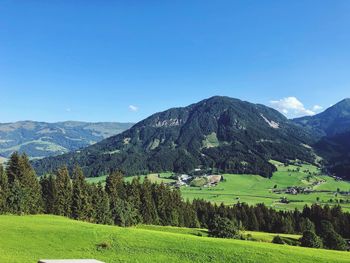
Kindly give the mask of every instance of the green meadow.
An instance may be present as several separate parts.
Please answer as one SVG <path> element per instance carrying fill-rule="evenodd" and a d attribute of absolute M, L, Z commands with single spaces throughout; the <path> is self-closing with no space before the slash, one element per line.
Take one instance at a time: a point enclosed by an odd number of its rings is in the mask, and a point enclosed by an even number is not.
<path fill-rule="evenodd" d="M 93 258 L 107 263 L 122 262 L 311 262 L 328 262 L 350 262 L 349 252 L 344 252 L 316 249 L 312 249 L 267 243 L 271 240 L 272 234 L 251 232 L 252 236 L 266 242 L 220 239 L 205 237 L 205 230 L 164 227 L 140 226 L 129 228 L 123 228 L 112 226 L 97 225 L 68 219 L 61 217 L 45 215 L 37 216 L 0 216 L 0 262 L 9 263 L 34 263 L 41 259 Z M 292 239 L 298 237 L 291 234 Z M 203 236 L 197 234 L 202 232 Z"/>
<path fill-rule="evenodd" d="M 244 202 L 250 204 L 264 203 L 266 205 L 277 209 L 288 210 L 296 208 L 301 209 L 306 205 L 311 205 L 316 202 L 323 205 L 327 204 L 331 206 L 338 203 L 346 210 L 350 210 L 350 196 L 337 193 L 337 191 L 350 191 L 350 183 L 345 181 L 337 181 L 332 177 L 321 175 L 319 169 L 313 165 L 305 164 L 299 167 L 293 165 L 285 166 L 276 162 L 278 170 L 270 179 L 262 177 L 258 175 L 248 175 L 224 174 L 224 181 L 213 187 L 203 188 L 205 187 L 182 187 L 181 190 L 184 197 L 189 199 L 202 198 L 217 203 L 223 202 L 228 205 L 234 204 L 238 202 Z M 283 193 L 276 193 L 272 190 L 282 190 L 288 187 L 309 187 L 315 191 L 304 195 L 303 193 L 295 195 Z M 288 204 L 279 202 L 284 196 L 289 200 Z M 319 185 L 313 186 L 311 184 L 317 181 L 323 181 Z M 317 174 L 310 176 L 309 172 Z"/>
<path fill-rule="evenodd" d="M 311 205 L 316 202 L 322 205 L 327 204 L 331 206 L 338 204 L 342 206 L 345 211 L 350 211 L 350 195 L 343 195 L 337 191 L 350 192 L 350 183 L 346 181 L 338 181 L 331 177 L 323 175 L 320 170 L 316 166 L 304 163 L 301 167 L 293 165 L 284 166 L 283 164 L 273 161 L 271 162 L 276 165 L 278 171 L 274 173 L 270 179 L 255 175 L 223 174 L 224 180 L 214 187 L 202 187 L 184 186 L 180 188 L 184 199 L 192 200 L 196 198 L 204 199 L 216 203 L 223 203 L 227 205 L 235 204 L 238 202 L 244 202 L 253 205 L 253 204 L 262 203 L 273 208 L 282 210 L 301 209 L 306 205 Z M 282 190 L 288 187 L 308 187 L 309 185 L 315 191 L 307 194 L 299 194 L 295 195 L 282 193 L 276 193 L 272 190 Z M 150 174 L 146 176 L 153 182 L 164 183 L 174 182 L 174 180 L 170 179 L 171 173 L 161 173 L 159 174 Z M 94 178 L 88 178 L 88 182 L 105 182 L 106 176 Z M 284 196 L 289 200 L 288 204 L 279 202 Z M 312 184 L 318 181 L 322 181 L 321 184 L 314 186 Z M 126 181 L 131 181 L 134 177 L 126 177 Z M 144 174 L 141 179 L 145 178 Z M 311 172 L 311 177 L 308 172 Z"/>

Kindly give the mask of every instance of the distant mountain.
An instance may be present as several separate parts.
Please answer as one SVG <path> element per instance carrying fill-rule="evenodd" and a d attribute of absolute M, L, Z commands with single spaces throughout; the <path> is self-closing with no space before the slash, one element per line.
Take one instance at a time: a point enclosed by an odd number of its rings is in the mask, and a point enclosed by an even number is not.
<path fill-rule="evenodd" d="M 133 125 L 129 123 L 109 123 L 105 122 L 99 123 L 74 122 L 74 121 L 51 123 L 28 121 L 20 121 L 22 122 L 8 123 L 0 123 L 0 160 L 3 160 L 15 151 L 24 152 L 31 158 L 40 158 L 62 154 L 85 147 L 100 141 L 108 137 L 121 133 Z"/>
<path fill-rule="evenodd" d="M 319 136 L 331 136 L 345 132 L 350 131 L 350 99 L 344 99 L 338 103 L 319 114 L 312 116 L 308 116 L 292 120 L 297 124 L 308 129 L 314 130 L 312 131 Z"/>
<path fill-rule="evenodd" d="M 308 133 L 290 121 L 277 111 L 265 106 L 226 97 L 213 97 L 187 107 L 170 109 L 161 113 L 157 113 L 138 123 L 128 130 L 118 135 L 109 138 L 79 151 L 45 159 L 34 162 L 34 166 L 39 174 L 51 171 L 62 165 L 67 165 L 71 167 L 76 163 L 80 164 L 88 176 L 96 176 L 116 170 L 121 170 L 128 174 L 135 174 L 164 171 L 187 172 L 199 167 L 204 169 L 215 168 L 222 172 L 262 174 L 269 177 L 276 168 L 269 163 L 270 159 L 285 161 L 291 159 L 300 159 L 306 161 L 313 162 L 314 158 L 313 152 L 308 145 L 312 142 Z"/>
<path fill-rule="evenodd" d="M 315 148 L 320 155 L 325 158 L 326 162 L 326 166 L 331 173 L 348 180 L 350 180 L 350 131 L 330 136 L 325 136 L 318 142 L 314 146 Z"/>
<path fill-rule="evenodd" d="M 326 167 L 328 168 L 328 171 L 338 176 L 346 179 L 350 179 L 350 99 L 345 99 L 319 114 L 311 116 L 296 119 L 292 120 L 297 124 L 309 130 L 318 140 L 313 146 L 317 153 L 324 158 Z"/>

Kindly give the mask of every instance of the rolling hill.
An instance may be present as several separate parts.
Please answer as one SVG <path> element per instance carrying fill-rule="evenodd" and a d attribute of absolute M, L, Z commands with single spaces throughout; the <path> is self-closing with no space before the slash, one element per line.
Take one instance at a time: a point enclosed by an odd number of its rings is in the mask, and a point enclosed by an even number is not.
<path fill-rule="evenodd" d="M 83 167 L 87 176 L 99 176 L 115 170 L 121 170 L 130 175 L 164 171 L 189 172 L 197 168 L 218 170 L 222 172 L 259 174 L 268 177 L 277 169 L 268 161 L 272 159 L 282 161 L 293 159 L 298 159 L 312 163 L 314 159 L 314 154 L 308 145 L 313 142 L 308 132 L 294 124 L 277 111 L 263 105 L 255 104 L 227 97 L 216 96 L 182 108 L 175 108 L 155 114 L 138 123 L 128 130 L 120 134 L 109 138 L 82 150 L 37 161 L 32 164 L 40 175 L 56 169 L 60 166 L 67 165 L 70 169 L 76 163 Z"/>
<path fill-rule="evenodd" d="M 67 219 L 62 217 L 52 216 L 4 216 L 0 217 L 0 262 L 22 263 L 23 262 L 34 263 L 43 258 L 59 259 L 76 258 L 93 258 L 107 263 L 118 262 L 233 262 L 241 263 L 248 262 L 284 262 L 288 263 L 297 262 L 328 262 L 350 262 L 349 253 L 329 250 L 305 248 L 285 245 L 279 245 L 268 243 L 272 239 L 271 234 L 252 232 L 251 235 L 257 239 L 268 242 L 259 242 L 210 238 L 197 235 L 202 235 L 199 230 L 182 228 L 142 226 L 127 228 L 91 224 Z M 290 239 L 296 237 L 289 235 Z"/>
<path fill-rule="evenodd" d="M 69 121 L 65 122 L 51 123 L 28 121 L 20 121 L 22 122 L 10 123 L 0 123 L 0 158 L 2 159 L 8 157 L 13 151 L 24 152 L 31 158 L 40 158 L 62 154 L 87 146 L 124 131 L 133 125 L 129 123 L 95 123 L 77 122 Z"/>

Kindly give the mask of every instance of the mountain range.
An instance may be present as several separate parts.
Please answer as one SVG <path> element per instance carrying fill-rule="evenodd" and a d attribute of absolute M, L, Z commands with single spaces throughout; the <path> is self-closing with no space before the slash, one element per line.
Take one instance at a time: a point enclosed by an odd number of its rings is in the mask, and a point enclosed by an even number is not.
<path fill-rule="evenodd" d="M 136 124 L 131 128 L 118 135 L 114 136 L 81 150 L 34 162 L 34 166 L 39 174 L 54 170 L 65 164 L 70 168 L 77 163 L 83 168 L 88 176 L 96 176 L 108 173 L 115 170 L 121 170 L 127 174 L 141 174 L 150 172 L 171 171 L 182 173 L 191 171 L 195 169 L 216 169 L 221 172 L 260 174 L 264 176 L 271 176 L 275 168 L 268 160 L 274 159 L 285 162 L 291 159 L 299 159 L 304 161 L 313 162 L 315 154 L 310 146 L 313 142 L 311 134 L 305 129 L 292 122 L 279 112 L 266 106 L 247 102 L 227 97 L 216 96 L 182 108 L 174 108 L 155 114 Z"/>
<path fill-rule="evenodd" d="M 225 173 L 259 174 L 270 178 L 275 169 L 270 160 L 277 160 L 283 162 L 296 159 L 326 167 L 328 172 L 349 180 L 350 162 L 350 99 L 346 99 L 340 102 L 319 114 L 290 120 L 279 112 L 269 107 L 232 98 L 216 96 L 185 107 L 174 108 L 155 114 L 136 124 L 126 131 L 80 150 L 36 161 L 32 163 L 39 174 L 50 172 L 63 165 L 67 165 L 70 170 L 76 163 L 82 167 L 88 176 L 97 176 L 106 174 L 116 170 L 122 170 L 126 175 L 145 174 L 151 172 L 172 171 L 180 173 L 186 173 L 199 169 Z"/>
<path fill-rule="evenodd" d="M 324 164 L 329 172 L 343 178 L 350 179 L 350 99 L 345 99 L 334 105 L 318 115 L 304 117 L 292 120 L 297 124 L 310 132 L 318 140 L 313 146 L 320 156 L 324 157 Z"/>
<path fill-rule="evenodd" d="M 13 151 L 24 152 L 32 159 L 58 155 L 79 149 L 90 145 L 122 132 L 133 125 L 130 123 L 120 123 L 104 122 L 98 123 L 78 122 L 72 121 L 52 123 L 28 121 L 20 121 L 22 122 L 8 123 L 0 123 L 0 159 L 5 160 Z"/>

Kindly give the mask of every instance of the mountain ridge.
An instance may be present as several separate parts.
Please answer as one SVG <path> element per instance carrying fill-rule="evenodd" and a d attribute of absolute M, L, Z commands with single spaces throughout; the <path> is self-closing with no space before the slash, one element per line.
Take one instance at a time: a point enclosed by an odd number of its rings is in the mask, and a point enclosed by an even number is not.
<path fill-rule="evenodd" d="M 30 158 L 38 158 L 61 154 L 84 147 L 121 132 L 134 125 L 129 123 L 97 122 L 99 123 L 74 121 L 55 122 L 51 123 L 45 122 L 27 120 L 7 123 L 0 123 L 0 156 L 7 158 L 13 151 L 26 152 Z"/>
<path fill-rule="evenodd" d="M 310 131 L 318 140 L 312 145 L 317 153 L 324 158 L 324 165 L 329 173 L 350 180 L 350 103 L 350 99 L 346 98 L 322 112 L 316 115 L 294 119 L 293 122 L 302 127 Z"/>
<path fill-rule="evenodd" d="M 316 134 L 321 137 L 326 136 L 331 136 L 345 132 L 350 131 L 350 97 L 342 100 L 334 105 L 328 108 L 324 111 L 318 114 L 311 116 L 307 116 L 299 118 L 293 119 L 292 121 L 297 124 L 307 129 L 311 129 Z"/>
<path fill-rule="evenodd" d="M 311 162 L 313 161 L 313 156 L 309 148 L 304 146 L 312 141 L 311 136 L 305 133 L 303 129 L 294 124 L 276 110 L 260 104 L 255 104 L 237 99 L 220 96 L 215 96 L 184 107 L 172 108 L 162 112 L 156 113 L 137 123 L 130 129 L 120 134 L 106 139 L 101 142 L 74 153 L 67 154 L 34 162 L 34 166 L 39 174 L 55 170 L 58 166 L 67 164 L 70 168 L 75 163 L 80 164 L 88 176 L 96 176 L 116 170 L 122 170 L 127 174 L 135 174 L 164 171 L 188 172 L 199 167 L 205 169 L 214 168 L 223 172 L 252 173 L 270 177 L 275 167 L 268 162 L 272 158 L 284 161 L 288 159 L 300 159 Z"/>

